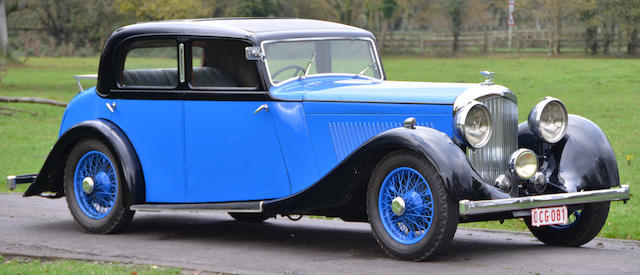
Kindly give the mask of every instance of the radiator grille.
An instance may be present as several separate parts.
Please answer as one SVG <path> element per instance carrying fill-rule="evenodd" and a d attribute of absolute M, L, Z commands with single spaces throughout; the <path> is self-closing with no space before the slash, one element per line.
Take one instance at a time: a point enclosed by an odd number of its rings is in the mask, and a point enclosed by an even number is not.
<path fill-rule="evenodd" d="M 508 170 L 508 160 L 511 154 L 518 149 L 517 138 L 518 116 L 517 103 L 514 102 L 504 97 L 498 96 L 481 100 L 488 108 L 491 114 L 493 125 L 493 130 L 491 138 L 487 145 L 479 149 L 474 150 L 470 149 L 467 150 L 467 155 L 471 163 L 481 176 L 487 181 L 491 183 L 501 174 L 507 174 Z"/>

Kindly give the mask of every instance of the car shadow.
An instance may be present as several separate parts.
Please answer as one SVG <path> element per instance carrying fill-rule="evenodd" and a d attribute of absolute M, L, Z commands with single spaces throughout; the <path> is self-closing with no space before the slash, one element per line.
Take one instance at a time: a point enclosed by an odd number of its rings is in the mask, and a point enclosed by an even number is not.
<path fill-rule="evenodd" d="M 311 253 L 317 255 L 347 255 L 365 259 L 390 260 L 378 245 L 367 223 L 327 222 L 307 219 L 301 222 L 282 222 L 280 216 L 277 221 L 270 219 L 263 223 L 238 222 L 225 215 L 159 213 L 138 215 L 120 234 L 102 235 L 101 239 L 121 238 L 133 242 L 141 241 L 216 247 L 241 247 L 265 250 L 274 249 L 292 251 L 296 254 Z M 428 262 L 437 263 L 476 261 L 509 255 L 528 255 L 551 252 L 557 249 L 594 250 L 590 248 L 562 248 L 546 246 L 530 237 L 514 237 L 512 233 L 488 233 L 483 231 L 459 229 L 451 245 L 436 258 Z M 57 231 L 61 234 L 83 231 L 71 220 L 64 219 L 35 225 L 36 227 L 45 226 L 47 231 Z"/>
<path fill-rule="evenodd" d="M 191 215 L 187 216 L 168 214 L 154 214 L 135 218 L 126 230 L 120 234 L 133 235 L 143 235 L 148 238 L 154 238 L 158 240 L 173 240 L 190 241 L 214 245 L 218 243 L 270 248 L 276 247 L 305 251 L 332 253 L 348 252 L 362 257 L 379 258 L 388 258 L 378 245 L 367 223 L 357 223 L 356 227 L 352 223 L 338 222 L 332 223 L 310 222 L 275 222 L 271 219 L 263 223 L 256 223 L 238 222 L 224 216 Z M 511 238 L 491 233 L 500 237 L 487 238 L 485 234 L 480 234 L 458 231 L 450 247 L 432 262 L 464 261 L 480 257 L 494 257 L 506 254 L 521 253 L 525 254 L 554 249 L 532 239 L 522 238 L 515 241 Z"/>

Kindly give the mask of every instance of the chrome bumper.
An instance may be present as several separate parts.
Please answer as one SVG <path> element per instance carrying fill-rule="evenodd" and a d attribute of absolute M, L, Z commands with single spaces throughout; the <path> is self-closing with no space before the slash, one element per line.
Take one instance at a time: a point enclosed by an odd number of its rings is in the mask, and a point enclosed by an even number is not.
<path fill-rule="evenodd" d="M 618 188 L 606 189 L 600 190 L 565 193 L 552 194 L 523 197 L 503 199 L 475 201 L 463 200 L 459 202 L 460 212 L 461 216 L 521 210 L 526 210 L 535 208 L 590 203 L 609 201 L 617 201 L 621 200 L 625 201 L 630 198 L 629 185 L 622 185 Z"/>

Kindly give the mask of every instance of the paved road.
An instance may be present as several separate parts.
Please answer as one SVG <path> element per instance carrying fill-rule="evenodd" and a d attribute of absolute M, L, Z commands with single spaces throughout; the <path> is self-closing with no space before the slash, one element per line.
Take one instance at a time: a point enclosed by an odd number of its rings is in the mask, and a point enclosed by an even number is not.
<path fill-rule="evenodd" d="M 0 254 L 14 254 L 45 257 L 58 257 L 174 266 L 196 270 L 231 273 L 292 274 L 334 274 L 339 273 L 362 274 L 415 274 L 497 274 L 586 274 L 640 274 L 640 242 L 603 239 L 597 239 L 581 248 L 561 248 L 544 246 L 530 235 L 522 233 L 459 229 L 449 250 L 441 257 L 430 262 L 418 263 L 396 261 L 388 258 L 378 247 L 366 223 L 349 223 L 332 220 L 305 219 L 295 222 L 280 218 L 261 224 L 234 223 L 226 214 L 194 213 L 138 213 L 125 232 L 115 235 L 94 235 L 83 233 L 73 220 L 63 199 L 23 198 L 17 195 L 0 195 Z"/>

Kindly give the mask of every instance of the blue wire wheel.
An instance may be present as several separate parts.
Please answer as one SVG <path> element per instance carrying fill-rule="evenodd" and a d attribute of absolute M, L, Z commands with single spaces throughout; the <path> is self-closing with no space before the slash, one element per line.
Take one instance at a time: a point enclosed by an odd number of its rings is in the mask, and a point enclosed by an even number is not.
<path fill-rule="evenodd" d="M 93 219 L 101 219 L 107 216 L 115 204 L 118 188 L 117 178 L 114 166 L 110 159 L 104 153 L 97 151 L 89 151 L 83 155 L 77 163 L 74 175 L 74 182 L 73 182 L 75 197 L 79 207 L 86 216 Z"/>
<path fill-rule="evenodd" d="M 381 221 L 387 233 L 397 242 L 408 245 L 415 244 L 424 238 L 427 234 L 432 224 L 434 212 L 434 205 L 432 192 L 426 180 L 419 172 L 412 168 L 406 167 L 399 167 L 390 172 L 385 178 L 380 188 L 378 200 L 378 209 Z"/>
<path fill-rule="evenodd" d="M 583 210 L 576 210 L 568 216 L 567 223 L 568 224 L 550 225 L 550 227 L 555 229 L 558 230 L 566 230 L 574 226 L 580 218 L 582 211 Z"/>

